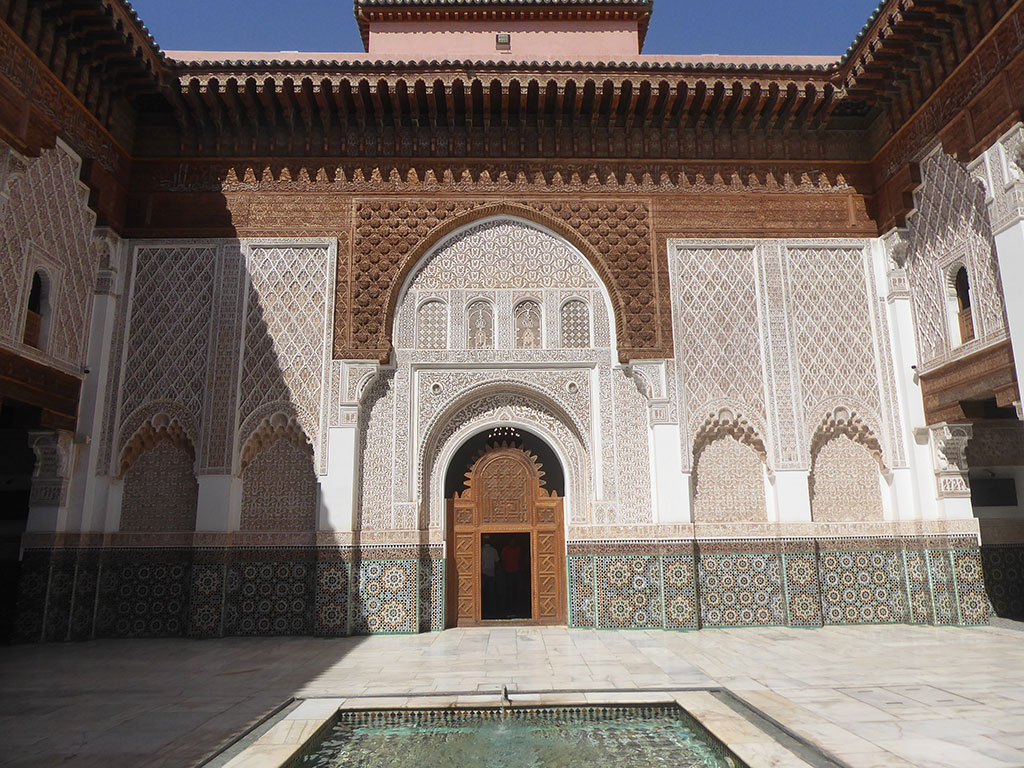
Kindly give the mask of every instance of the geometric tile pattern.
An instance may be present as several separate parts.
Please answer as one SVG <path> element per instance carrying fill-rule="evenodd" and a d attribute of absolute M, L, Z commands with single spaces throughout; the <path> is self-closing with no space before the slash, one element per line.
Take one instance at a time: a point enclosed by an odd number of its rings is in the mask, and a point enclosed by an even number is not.
<path fill-rule="evenodd" d="M 782 553 L 783 571 L 785 580 L 789 625 L 810 627 L 822 625 L 821 602 L 821 593 L 816 564 L 816 553 Z"/>
<path fill-rule="evenodd" d="M 925 550 L 927 565 L 927 572 L 930 578 L 934 623 L 942 625 L 958 624 L 958 610 L 951 555 L 948 550 Z"/>
<path fill-rule="evenodd" d="M 983 546 L 981 552 L 984 575 L 984 581 L 996 615 L 1006 618 L 1024 619 L 1024 545 Z"/>
<path fill-rule="evenodd" d="M 954 549 L 950 551 L 953 563 L 953 574 L 956 590 L 957 604 L 959 612 L 958 623 L 964 625 L 978 625 L 987 624 L 992 614 L 992 606 L 989 600 L 982 562 L 982 553 L 976 548 Z M 1015 584 L 1019 595 L 1022 588 L 1021 573 L 1018 569 L 1018 577 Z M 1017 552 L 1023 552 L 1024 548 L 1018 547 Z"/>
<path fill-rule="evenodd" d="M 442 631 L 445 627 L 445 577 L 446 561 L 441 558 L 424 558 L 419 561 L 419 632 L 426 632 Z"/>
<path fill-rule="evenodd" d="M 418 583 L 418 560 L 362 560 L 353 565 L 352 606 L 352 634 L 376 634 L 413 633 L 418 631 L 417 609 Z"/>
<path fill-rule="evenodd" d="M 877 539 L 829 541 L 742 540 L 685 542 L 634 541 L 579 548 L 567 558 L 569 625 L 575 628 L 639 628 L 692 629 L 707 627 L 889 623 L 976 625 L 987 623 L 993 609 L 1021 616 L 1024 546 L 976 547 L 960 539 Z M 445 562 L 437 551 L 400 548 L 303 547 L 291 549 L 228 550 L 217 548 L 27 550 L 22 561 L 14 626 L 16 643 L 121 637 L 218 637 L 238 635 L 309 635 L 328 636 L 439 631 L 445 627 Z M 359 559 L 371 550 L 379 559 Z"/>
<path fill-rule="evenodd" d="M 701 551 L 698 563 L 700 578 L 700 606 L 703 626 L 726 627 L 749 626 L 772 626 L 785 624 L 785 603 L 783 595 L 781 555 L 776 553 L 754 554 L 707 554 Z"/>
<path fill-rule="evenodd" d="M 934 624 L 934 611 L 931 590 L 929 583 L 928 564 L 925 551 L 908 551 L 904 553 L 907 583 L 909 591 L 909 619 L 911 623 Z"/>
<path fill-rule="evenodd" d="M 665 629 L 698 629 L 699 619 L 697 608 L 697 593 L 695 567 L 695 556 L 691 554 L 682 554 L 662 557 L 663 593 L 665 625 Z"/>
<path fill-rule="evenodd" d="M 654 556 L 628 555 L 624 556 L 598 556 L 596 563 L 598 627 L 604 629 L 635 628 L 660 628 L 663 623 L 661 603 L 661 575 L 659 558 Z"/>
<path fill-rule="evenodd" d="M 332 562 L 318 562 L 317 567 L 317 578 L 315 590 L 314 633 L 318 636 L 348 636 L 350 563 L 343 561 Z"/>
<path fill-rule="evenodd" d="M 884 551 L 833 552 L 821 552 L 819 563 L 825 624 L 897 623 L 906 621 L 908 617 L 904 569 L 900 552 Z"/>
<path fill-rule="evenodd" d="M 24 553 L 20 568 L 13 639 L 16 642 L 28 643 L 41 641 L 43 620 L 47 598 L 51 556 L 50 551 L 28 550 Z"/>
<path fill-rule="evenodd" d="M 191 573 L 191 581 L 189 615 L 189 636 L 196 638 L 210 638 L 224 636 L 224 607 L 225 565 L 217 562 L 194 563 Z"/>
<path fill-rule="evenodd" d="M 314 569 L 309 562 L 282 561 L 233 563 L 227 567 L 225 593 L 225 634 L 229 636 L 269 636 L 310 634 L 312 627 L 312 599 Z"/>
<path fill-rule="evenodd" d="M 96 629 L 96 637 L 178 637 L 185 634 L 189 609 L 190 575 L 189 551 L 185 550 L 116 550 L 105 553 L 101 562 L 99 585 L 100 590 Z"/>
<path fill-rule="evenodd" d="M 652 552 L 659 550 L 659 542 L 628 542 L 621 557 L 607 551 L 568 557 L 569 625 L 574 628 L 600 627 L 685 629 L 779 625 L 812 627 L 827 624 L 863 624 L 896 623 L 974 625 L 987 623 L 991 610 L 988 596 L 995 587 L 1005 606 L 1021 607 L 1022 548 L 996 554 L 951 540 L 905 540 L 871 540 L 875 548 L 833 551 L 836 541 L 730 541 L 698 542 L 697 554 L 642 554 L 645 545 Z M 660 623 L 642 608 L 663 605 Z M 993 585 L 993 573 L 1004 580 L 1000 585 Z M 1018 579 L 1013 585 L 1006 584 L 1006 575 Z M 626 578 L 635 572 L 640 578 Z"/>
<path fill-rule="evenodd" d="M 568 563 L 569 583 L 568 587 L 569 601 L 569 626 L 579 628 L 596 628 L 595 601 L 595 558 L 588 556 L 569 556 Z"/>

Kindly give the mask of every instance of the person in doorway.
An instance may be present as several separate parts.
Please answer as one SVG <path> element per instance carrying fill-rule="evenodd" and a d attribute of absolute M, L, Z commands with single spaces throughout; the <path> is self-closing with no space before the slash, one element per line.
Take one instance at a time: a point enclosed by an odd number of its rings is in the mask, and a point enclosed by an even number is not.
<path fill-rule="evenodd" d="M 490 535 L 484 535 L 483 540 L 483 546 L 481 554 L 482 587 L 483 607 L 483 619 L 489 619 L 498 618 L 500 615 L 497 603 L 497 568 L 500 558 L 498 551 L 492 542 Z"/>
<path fill-rule="evenodd" d="M 510 536 L 507 542 L 501 551 L 501 564 L 505 577 L 506 592 L 505 609 L 506 618 L 514 618 L 521 613 L 521 608 L 523 604 L 523 586 L 522 582 L 523 572 L 521 560 L 522 550 L 515 536 Z"/>

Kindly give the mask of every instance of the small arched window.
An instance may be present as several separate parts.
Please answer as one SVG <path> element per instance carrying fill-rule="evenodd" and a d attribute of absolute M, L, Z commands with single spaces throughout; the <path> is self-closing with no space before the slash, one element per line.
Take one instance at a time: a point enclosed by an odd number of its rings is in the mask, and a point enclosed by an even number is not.
<path fill-rule="evenodd" d="M 965 267 L 960 267 L 954 278 L 954 286 L 957 302 L 957 309 L 958 323 L 961 345 L 975 338 L 971 306 L 970 285 L 967 271 Z"/>
<path fill-rule="evenodd" d="M 543 345 L 541 319 L 541 310 L 539 304 L 534 301 L 529 300 L 519 303 L 514 309 L 515 331 L 515 347 L 523 349 L 540 349 Z"/>
<path fill-rule="evenodd" d="M 43 349 L 44 335 L 44 326 L 48 318 L 48 285 L 41 271 L 37 271 L 33 274 L 28 301 L 23 338 L 25 344 L 39 349 Z"/>
<path fill-rule="evenodd" d="M 479 300 L 469 305 L 467 312 L 467 349 L 494 349 L 493 310 L 491 304 L 487 301 Z"/>
<path fill-rule="evenodd" d="M 568 349 L 586 349 L 591 347 L 590 320 L 590 314 L 588 304 L 581 300 L 575 299 L 569 301 L 562 305 L 561 314 L 561 347 Z"/>

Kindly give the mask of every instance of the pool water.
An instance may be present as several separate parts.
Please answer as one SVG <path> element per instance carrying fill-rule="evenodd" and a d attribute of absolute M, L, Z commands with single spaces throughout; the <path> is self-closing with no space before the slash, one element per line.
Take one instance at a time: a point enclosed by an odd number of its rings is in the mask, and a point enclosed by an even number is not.
<path fill-rule="evenodd" d="M 563 768 L 613 766 L 620 768 L 670 766 L 674 768 L 741 768 L 742 764 L 680 708 L 668 706 L 633 707 L 569 707 L 505 710 L 473 710 L 341 712 L 321 744 L 294 764 L 309 768 L 399 768 L 406 766 L 450 766 L 454 768 L 493 768 L 509 766 L 516 768 Z"/>

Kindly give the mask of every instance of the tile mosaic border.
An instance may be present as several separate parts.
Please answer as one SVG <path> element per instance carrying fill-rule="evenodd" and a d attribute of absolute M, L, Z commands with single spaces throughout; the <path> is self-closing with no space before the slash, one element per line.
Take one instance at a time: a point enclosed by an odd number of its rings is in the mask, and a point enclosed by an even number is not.
<path fill-rule="evenodd" d="M 569 626 L 576 628 L 655 628 L 691 630 L 707 627 L 779 626 L 814 627 L 829 624 L 897 623 L 969 625 L 985 624 L 992 613 L 1011 618 L 1024 618 L 1024 545 L 977 546 L 971 537 L 927 537 L 767 540 L 649 540 L 568 542 L 567 551 Z M 14 640 L 20 642 L 157 637 L 209 638 L 242 635 L 310 635 L 331 637 L 370 633 L 413 633 L 444 630 L 446 619 L 446 565 L 440 545 L 372 547 L 100 548 L 28 549 L 22 561 Z"/>
<path fill-rule="evenodd" d="M 600 629 L 643 628 L 684 629 L 759 626 L 812 627 L 835 624 L 920 623 L 970 626 L 987 623 L 991 613 L 984 551 L 970 536 L 928 537 L 829 539 L 570 542 L 567 567 L 570 599 L 570 627 Z M 642 607 L 648 605 L 662 606 L 661 622 L 639 611 L 629 621 L 627 606 Z M 634 567 L 639 579 L 628 583 L 622 576 Z M 1004 586 L 1001 593 L 1011 594 L 1013 587 Z M 1005 576 L 1024 571 L 1011 568 Z M 648 576 L 659 573 L 660 581 Z"/>

